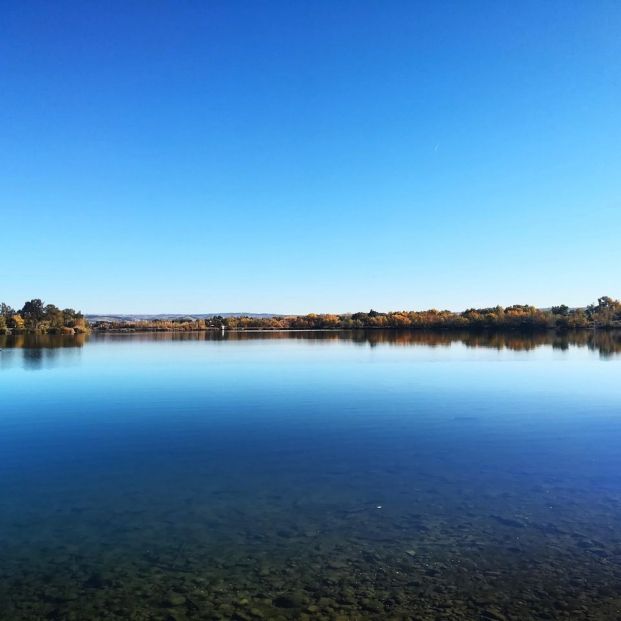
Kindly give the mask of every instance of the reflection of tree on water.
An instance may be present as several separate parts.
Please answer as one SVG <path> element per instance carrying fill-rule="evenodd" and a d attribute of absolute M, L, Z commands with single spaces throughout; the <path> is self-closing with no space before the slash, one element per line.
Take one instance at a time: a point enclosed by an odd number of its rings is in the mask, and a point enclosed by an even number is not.
<path fill-rule="evenodd" d="M 528 351 L 539 347 L 548 346 L 563 351 L 572 347 L 587 347 L 605 357 L 621 353 L 621 332 L 617 331 L 579 330 L 560 334 L 553 332 L 467 332 L 401 331 L 367 331 L 358 339 L 362 343 L 367 342 L 372 345 L 384 343 L 398 345 L 424 345 L 434 347 L 442 346 L 447 347 L 456 343 L 475 348 L 492 348 L 498 350 Z M 355 335 L 354 340 L 358 341 Z"/>
<path fill-rule="evenodd" d="M 587 347 L 605 356 L 621 353 L 621 331 L 581 330 L 560 333 L 549 331 L 536 332 L 502 331 L 447 331 L 361 329 L 357 330 L 320 330 L 280 331 L 269 330 L 261 331 L 215 331 L 187 332 L 115 333 L 98 334 L 90 337 L 94 341 L 119 342 L 137 342 L 230 341 L 265 340 L 298 340 L 311 341 L 320 345 L 336 341 L 352 342 L 364 346 L 374 346 L 378 345 L 448 347 L 454 344 L 462 344 L 468 347 L 479 348 L 507 349 L 515 351 L 529 351 L 538 347 L 549 346 L 562 351 L 572 347 Z"/>
<path fill-rule="evenodd" d="M 81 347 L 88 341 L 88 334 L 68 335 L 36 334 L 27 334 L 5 335 L 0 335 L 0 348 L 27 348 L 34 349 L 49 348 L 53 349 L 62 348 L 77 348 Z"/>
<path fill-rule="evenodd" d="M 590 338 L 587 345 L 590 349 L 598 351 L 601 356 L 606 358 L 621 353 L 621 333 L 617 331 L 602 332 L 598 331 L 589 333 Z"/>
<path fill-rule="evenodd" d="M 581 330 L 560 333 L 548 331 L 540 332 L 501 332 L 446 331 L 361 329 L 357 330 L 243 331 L 159 332 L 137 333 L 110 333 L 91 335 L 65 335 L 27 334 L 11 336 L 0 336 L 0 349 L 5 349 L 5 354 L 12 349 L 20 349 L 25 367 L 32 369 L 43 368 L 53 365 L 58 356 L 79 355 L 79 351 L 89 340 L 93 343 L 102 342 L 173 342 L 206 341 L 210 342 L 264 340 L 303 340 L 319 345 L 325 345 L 337 341 L 352 342 L 361 346 L 413 346 L 448 347 L 456 343 L 473 348 L 489 348 L 497 350 L 529 351 L 539 347 L 549 346 L 561 352 L 572 347 L 586 347 L 606 358 L 621 353 L 621 331 Z M 0 355 L 0 367 L 6 366 Z"/>
<path fill-rule="evenodd" d="M 62 336 L 64 335 L 32 334 L 22 334 L 11 336 L 0 336 L 0 369 L 15 366 L 15 357 L 10 355 L 18 353 L 24 369 L 35 370 L 55 367 L 61 360 L 63 365 L 72 359 L 79 359 L 80 351 L 88 338 L 85 334 Z"/>

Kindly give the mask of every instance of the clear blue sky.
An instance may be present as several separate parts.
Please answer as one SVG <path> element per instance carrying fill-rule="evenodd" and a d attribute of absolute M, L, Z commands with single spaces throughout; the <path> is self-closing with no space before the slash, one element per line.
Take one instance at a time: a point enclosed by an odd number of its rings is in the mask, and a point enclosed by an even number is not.
<path fill-rule="evenodd" d="M 616 1 L 461 2 L 337 1 L 31 2 L 3 1 L 0 16 L 0 212 L 2 229 L 0 299 L 17 306 L 30 296 L 88 312 L 335 311 L 439 307 L 452 308 L 518 303 L 583 305 L 604 294 L 621 297 L 621 4 Z"/>

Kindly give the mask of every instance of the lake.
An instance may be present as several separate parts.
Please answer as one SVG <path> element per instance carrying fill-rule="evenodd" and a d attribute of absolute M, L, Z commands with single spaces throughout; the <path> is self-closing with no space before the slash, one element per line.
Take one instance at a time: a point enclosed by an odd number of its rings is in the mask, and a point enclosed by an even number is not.
<path fill-rule="evenodd" d="M 621 337 L 613 333 L 530 336 L 377 332 L 214 333 L 114 334 L 73 337 L 0 337 L 0 619 L 20 620 L 351 619 L 484 620 L 621 619 Z"/>

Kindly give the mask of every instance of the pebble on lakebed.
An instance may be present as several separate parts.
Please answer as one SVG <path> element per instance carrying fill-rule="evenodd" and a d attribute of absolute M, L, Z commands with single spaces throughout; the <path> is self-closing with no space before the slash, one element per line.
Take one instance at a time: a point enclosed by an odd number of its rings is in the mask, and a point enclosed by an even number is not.
<path fill-rule="evenodd" d="M 496 507 L 481 508 L 482 502 L 463 484 L 450 496 L 461 498 L 458 510 L 448 515 L 434 493 L 417 492 L 418 511 L 391 504 L 389 521 L 374 503 L 351 502 L 354 511 L 342 512 L 335 501 L 334 511 L 292 515 L 288 506 L 248 506 L 231 525 L 210 515 L 212 499 L 193 514 L 184 513 L 183 547 L 169 535 L 177 515 L 168 513 L 170 506 L 193 507 L 180 498 L 164 503 L 167 512 L 143 514 L 132 509 L 117 515 L 113 524 L 98 523 L 98 529 L 73 529 L 63 542 L 58 530 L 38 531 L 37 538 L 16 522 L 3 530 L 3 562 L 7 566 L 0 587 L 0 618 L 12 621 L 30 621 L 37 619 L 121 621 L 268 620 L 351 621 L 361 620 L 532 621 L 551 618 L 568 621 L 618 620 L 618 594 L 621 581 L 621 540 L 610 528 L 620 504 L 608 499 L 585 510 L 585 505 L 574 505 L 575 489 L 557 491 L 557 502 L 564 500 L 565 513 L 551 515 L 544 494 L 540 506 L 525 507 L 522 496 L 502 514 Z M 503 496 L 503 506 L 513 500 Z"/>

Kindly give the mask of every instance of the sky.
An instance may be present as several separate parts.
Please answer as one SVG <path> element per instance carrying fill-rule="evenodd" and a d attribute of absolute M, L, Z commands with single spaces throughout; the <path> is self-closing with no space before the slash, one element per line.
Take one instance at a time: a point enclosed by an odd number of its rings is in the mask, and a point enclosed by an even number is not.
<path fill-rule="evenodd" d="M 0 208 L 1 236 L 0 300 L 17 307 L 32 297 L 89 313 L 228 312 L 309 313 L 510 305 L 514 303 L 587 305 L 603 294 L 621 298 L 621 4 L 616 1 L 483 1 L 254 0 L 41 2 L 0 0 Z"/>

